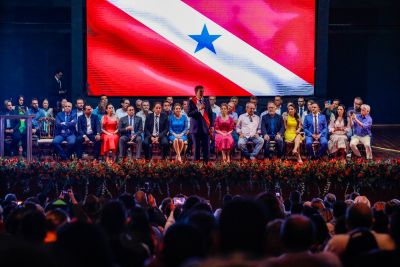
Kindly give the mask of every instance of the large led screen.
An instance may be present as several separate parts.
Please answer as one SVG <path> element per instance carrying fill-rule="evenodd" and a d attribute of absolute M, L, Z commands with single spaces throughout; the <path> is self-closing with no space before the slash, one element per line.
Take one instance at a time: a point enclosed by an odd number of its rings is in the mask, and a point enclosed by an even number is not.
<path fill-rule="evenodd" d="M 315 0 L 87 0 L 87 72 L 88 94 L 94 96 L 105 94 L 111 96 L 191 96 L 196 85 L 204 85 L 207 95 L 226 96 L 244 96 L 255 95 L 260 96 L 283 95 L 310 95 L 314 94 L 315 36 Z"/>

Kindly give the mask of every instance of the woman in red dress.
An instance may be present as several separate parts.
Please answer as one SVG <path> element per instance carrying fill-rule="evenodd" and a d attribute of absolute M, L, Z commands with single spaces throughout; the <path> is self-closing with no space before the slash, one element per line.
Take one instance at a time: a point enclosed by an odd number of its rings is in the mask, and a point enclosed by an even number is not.
<path fill-rule="evenodd" d="M 102 131 L 101 138 L 102 138 L 101 155 L 108 157 L 108 153 L 112 153 L 111 161 L 115 161 L 116 156 L 119 138 L 118 131 L 118 119 L 114 113 L 114 108 L 112 104 L 108 104 L 106 107 L 106 115 L 102 117 L 101 122 L 101 127 Z"/>
<path fill-rule="evenodd" d="M 230 162 L 230 153 L 234 146 L 234 141 L 232 135 L 234 128 L 234 121 L 228 114 L 228 105 L 224 102 L 221 106 L 221 115 L 216 118 L 215 125 L 215 133 L 216 131 L 215 140 L 215 146 L 217 151 L 222 151 L 222 158 L 224 162 Z"/>

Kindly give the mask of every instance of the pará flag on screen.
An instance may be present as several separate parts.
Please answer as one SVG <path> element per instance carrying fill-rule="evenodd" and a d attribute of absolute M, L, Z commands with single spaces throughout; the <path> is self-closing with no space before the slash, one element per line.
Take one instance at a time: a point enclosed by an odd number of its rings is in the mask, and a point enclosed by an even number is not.
<path fill-rule="evenodd" d="M 315 0 L 181 0 L 87 0 L 87 74 L 89 95 L 130 96 L 192 96 L 194 86 L 200 84 L 206 87 L 206 95 L 227 96 L 231 95 L 242 96 L 256 95 L 260 96 L 277 95 L 310 95 L 314 93 L 315 8 Z"/>

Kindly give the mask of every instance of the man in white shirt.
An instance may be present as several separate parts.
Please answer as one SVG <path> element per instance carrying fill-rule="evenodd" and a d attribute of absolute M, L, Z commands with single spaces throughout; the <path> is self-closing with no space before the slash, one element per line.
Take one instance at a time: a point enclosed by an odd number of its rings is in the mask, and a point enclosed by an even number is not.
<path fill-rule="evenodd" d="M 150 111 L 150 104 L 148 100 L 143 100 L 141 105 L 141 109 L 140 111 L 136 113 L 136 117 L 137 116 L 142 118 L 143 128 L 144 129 L 146 118 L 149 114 L 153 113 L 154 112 Z"/>
<path fill-rule="evenodd" d="M 129 99 L 125 98 L 122 98 L 120 104 L 121 102 L 121 108 L 117 109 L 116 111 L 116 115 L 118 118 L 119 119 L 128 115 L 127 113 L 127 109 L 130 104 L 130 103 Z"/>
<path fill-rule="evenodd" d="M 217 117 L 220 113 L 220 108 L 217 104 L 216 106 L 216 96 L 209 96 L 209 101 L 211 106 L 212 112 L 216 114 Z"/>
<path fill-rule="evenodd" d="M 239 136 L 238 146 L 246 158 L 254 160 L 262 148 L 263 146 L 264 140 L 258 135 L 257 131 L 259 124 L 260 120 L 259 116 L 254 114 L 255 108 L 255 104 L 248 102 L 246 105 L 246 113 L 239 116 L 237 124 L 237 132 Z M 247 142 L 252 142 L 256 145 L 251 153 L 247 150 Z"/>

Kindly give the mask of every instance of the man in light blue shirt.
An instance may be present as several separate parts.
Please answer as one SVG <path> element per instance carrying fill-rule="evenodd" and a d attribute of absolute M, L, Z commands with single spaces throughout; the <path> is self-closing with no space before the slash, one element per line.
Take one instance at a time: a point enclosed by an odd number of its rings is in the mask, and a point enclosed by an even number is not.
<path fill-rule="evenodd" d="M 366 159 L 372 159 L 371 138 L 372 119 L 370 115 L 369 116 L 370 110 L 370 106 L 365 104 L 361 105 L 361 106 L 361 113 L 359 114 L 352 113 L 350 117 L 350 124 L 353 129 L 353 135 L 351 139 L 350 146 L 353 152 L 357 157 L 361 157 L 360 151 L 358 150 L 357 145 L 360 143 L 364 145 L 366 153 Z"/>

